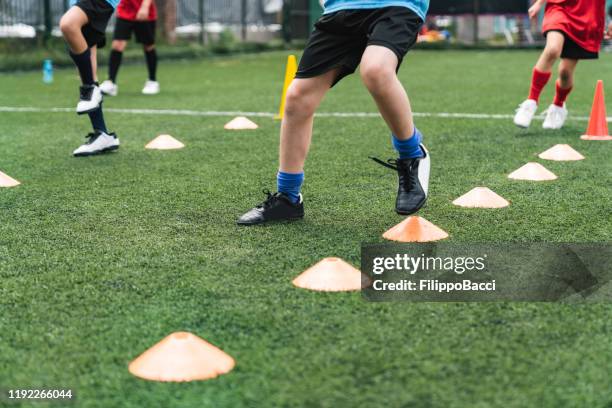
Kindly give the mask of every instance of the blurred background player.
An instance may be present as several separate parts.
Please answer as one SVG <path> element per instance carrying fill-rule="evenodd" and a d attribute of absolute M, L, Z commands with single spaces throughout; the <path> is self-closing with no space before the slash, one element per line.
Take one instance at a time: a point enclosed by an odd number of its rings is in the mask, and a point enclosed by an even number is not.
<path fill-rule="evenodd" d="M 558 70 L 558 75 L 554 100 L 547 110 L 545 120 L 543 124 L 543 129 L 560 129 L 564 124 L 568 114 L 565 102 L 574 85 L 574 72 L 579 60 L 584 59 L 597 59 L 604 33 L 606 0 L 535 0 L 529 11 L 530 18 L 535 19 L 543 6 L 546 6 L 542 30 L 546 38 L 546 45 L 533 70 L 530 92 L 528 98 L 519 107 L 514 118 L 514 123 L 519 127 L 528 128 L 538 108 L 539 98 L 542 91 L 552 75 L 552 69 L 556 61 L 561 58 Z"/>
<path fill-rule="evenodd" d="M 105 94 L 115 97 L 118 93 L 117 76 L 121 63 L 123 53 L 133 32 L 138 43 L 142 44 L 148 71 L 148 78 L 141 93 L 148 95 L 159 94 L 160 86 L 156 79 L 157 63 L 157 56 L 155 46 L 155 37 L 157 14 L 156 6 L 154 0 L 121 0 L 117 9 L 117 18 L 114 32 L 109 64 L 109 79 L 101 83 L 101 90 Z"/>
<path fill-rule="evenodd" d="M 68 45 L 70 55 L 77 67 L 82 84 L 80 88 L 80 98 L 76 110 L 78 114 L 88 114 L 94 131 L 87 135 L 87 141 L 73 152 L 74 156 L 88 156 L 116 149 L 120 146 L 116 134 L 108 132 L 102 110 L 102 93 L 96 81 L 96 48 L 104 46 L 105 32 L 108 23 L 119 0 L 78 0 L 72 1 L 72 5 L 60 20 L 60 29 Z"/>
<path fill-rule="evenodd" d="M 425 19 L 429 4 L 429 0 L 325 0 L 324 14 L 317 22 L 300 61 L 297 73 L 286 93 L 284 117 L 281 125 L 279 170 L 277 174 L 277 193 L 268 193 L 265 201 L 242 215 L 238 221 L 238 225 L 254 225 L 272 221 L 301 219 L 304 215 L 304 210 L 301 189 L 304 178 L 304 165 L 311 142 L 314 114 L 328 90 L 344 77 L 353 73 L 359 65 L 362 81 L 375 101 L 381 114 L 391 131 L 391 141 L 399 157 L 387 161 L 373 160 L 396 171 L 399 179 L 395 209 L 398 214 L 411 214 L 419 210 L 426 202 L 429 176 L 429 156 L 421 142 L 422 136 L 415 126 L 408 96 L 397 76 L 397 71 L 405 55 L 416 42 L 418 34 Z M 351 183 L 350 179 L 335 181 Z M 355 143 L 361 142 L 355 137 Z"/>

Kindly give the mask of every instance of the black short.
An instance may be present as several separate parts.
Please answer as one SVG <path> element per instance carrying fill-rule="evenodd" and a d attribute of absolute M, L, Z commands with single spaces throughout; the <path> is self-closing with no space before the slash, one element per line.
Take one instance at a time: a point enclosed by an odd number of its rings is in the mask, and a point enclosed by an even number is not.
<path fill-rule="evenodd" d="M 156 21 L 133 21 L 117 18 L 113 38 L 115 40 L 130 40 L 133 32 L 137 42 L 146 45 L 151 45 L 155 43 L 155 39 Z"/>
<path fill-rule="evenodd" d="M 299 64 L 296 78 L 309 78 L 317 76 L 336 68 L 341 68 L 334 84 L 355 71 L 361 60 L 365 48 L 369 45 L 380 45 L 388 48 L 396 54 L 400 65 L 404 56 L 415 43 L 420 29 L 423 23 L 420 17 L 409 8 L 394 6 L 376 9 L 352 10 L 345 10 L 323 15 L 315 24 L 315 28 L 311 34 Z"/>
<path fill-rule="evenodd" d="M 544 33 L 545 37 L 549 31 L 555 31 L 563 34 L 564 38 L 564 44 L 561 55 L 561 58 L 574 59 L 574 60 L 591 59 L 598 59 L 598 53 L 586 50 L 579 45 L 564 32 L 560 30 L 551 30 Z"/>
<path fill-rule="evenodd" d="M 89 47 L 96 46 L 99 48 L 103 48 L 106 42 L 105 35 L 106 28 L 111 17 L 115 9 L 105 0 L 78 0 L 75 5 L 84 11 L 88 18 L 88 24 L 82 27 L 82 32 L 86 40 Z"/>

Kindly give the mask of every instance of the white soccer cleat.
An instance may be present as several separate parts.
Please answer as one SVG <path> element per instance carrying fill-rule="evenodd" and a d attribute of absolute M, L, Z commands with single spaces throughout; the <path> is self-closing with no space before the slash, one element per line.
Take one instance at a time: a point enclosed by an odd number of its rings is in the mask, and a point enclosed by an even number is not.
<path fill-rule="evenodd" d="M 118 149 L 120 144 L 119 140 L 115 133 L 106 134 L 106 133 L 96 130 L 95 132 L 87 135 L 87 142 L 76 149 L 73 153 L 74 156 L 87 156 L 94 155 Z"/>
<path fill-rule="evenodd" d="M 142 94 L 149 95 L 154 95 L 159 93 L 160 91 L 160 87 L 159 82 L 155 81 L 147 80 L 142 90 Z"/>
<path fill-rule="evenodd" d="M 514 118 L 514 124 L 519 127 L 524 128 L 528 128 L 536 113 L 538 105 L 536 101 L 531 99 L 528 99 L 519 105 Z"/>
<path fill-rule="evenodd" d="M 101 83 L 100 88 L 101 92 L 105 95 L 113 96 L 117 96 L 118 92 L 118 85 L 114 83 L 110 80 L 105 80 L 105 81 Z"/>
<path fill-rule="evenodd" d="M 566 121 L 568 114 L 565 104 L 562 108 L 552 103 L 547 110 L 545 119 L 543 123 L 543 129 L 561 129 Z"/>
<path fill-rule="evenodd" d="M 96 110 L 100 107 L 103 100 L 102 92 L 98 86 L 94 85 L 85 85 L 80 87 L 80 99 L 77 105 L 76 112 L 79 114 L 84 114 Z"/>

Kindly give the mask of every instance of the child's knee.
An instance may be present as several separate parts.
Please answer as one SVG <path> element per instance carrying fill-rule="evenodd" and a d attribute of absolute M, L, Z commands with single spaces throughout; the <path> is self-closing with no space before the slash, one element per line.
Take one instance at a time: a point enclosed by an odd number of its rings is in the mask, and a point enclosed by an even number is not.
<path fill-rule="evenodd" d="M 546 58 L 550 61 L 555 61 L 560 58 L 562 51 L 562 46 L 559 44 L 547 44 L 544 50 L 544 54 Z"/>
<path fill-rule="evenodd" d="M 112 45 L 112 49 L 119 52 L 124 52 L 124 51 L 126 47 L 126 41 L 120 40 L 113 40 Z"/>
<path fill-rule="evenodd" d="M 375 90 L 387 85 L 389 80 L 396 76 L 395 71 L 385 64 L 377 61 L 374 62 L 362 63 L 360 69 L 360 74 L 365 85 L 371 90 Z"/>
<path fill-rule="evenodd" d="M 154 50 L 155 48 L 155 44 L 150 44 L 146 45 L 143 45 L 143 48 L 145 52 L 149 52 Z"/>
<path fill-rule="evenodd" d="M 305 116 L 314 114 L 316 107 L 311 98 L 307 87 L 306 85 L 294 80 L 287 90 L 285 102 L 285 114 L 290 115 L 298 115 Z"/>
<path fill-rule="evenodd" d="M 80 29 L 74 22 L 71 18 L 67 16 L 63 16 L 60 21 L 59 26 L 60 30 L 64 36 L 69 36 L 75 33 Z"/>

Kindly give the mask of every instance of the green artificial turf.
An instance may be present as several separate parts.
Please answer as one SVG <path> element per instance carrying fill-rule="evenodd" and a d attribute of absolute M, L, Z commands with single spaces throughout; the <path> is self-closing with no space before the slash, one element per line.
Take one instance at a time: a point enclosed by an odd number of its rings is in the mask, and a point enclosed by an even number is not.
<path fill-rule="evenodd" d="M 0 170 L 23 182 L 19 187 L 0 189 L 0 389 L 72 388 L 78 407 L 342 407 L 372 406 L 413 407 L 611 407 L 612 329 L 609 304 L 575 305 L 514 303 L 464 304 L 406 303 L 368 304 L 359 293 L 315 293 L 291 287 L 292 278 L 325 256 L 339 256 L 358 266 L 361 244 L 382 242 L 381 233 L 403 219 L 393 212 L 397 176 L 369 160 L 367 156 L 394 157 L 387 130 L 381 118 L 317 118 L 304 189 L 307 218 L 299 222 L 251 228 L 236 227 L 236 217 L 264 198 L 261 188 L 274 189 L 279 124 L 268 117 L 252 117 L 260 126 L 259 130 L 230 132 L 222 127 L 232 117 L 160 115 L 108 112 L 107 123 L 121 138 L 121 151 L 98 157 L 74 159 L 70 154 L 90 129 L 87 118 L 64 112 L 0 112 Z M 529 131 L 516 130 L 510 120 L 431 118 L 416 119 L 432 157 L 431 196 L 421 215 L 450 233 L 450 242 L 610 242 L 612 235 L 610 208 L 612 144 L 579 141 L 587 122 L 571 120 L 562 131 L 543 132 L 537 120 Z M 144 64 L 121 67 L 119 97 L 106 99 L 104 108 L 183 109 L 206 111 L 277 111 L 284 72 L 285 52 L 160 65 L 161 95 L 147 98 L 139 93 L 145 78 Z M 400 73 L 416 112 L 454 112 L 510 114 L 525 96 L 536 52 L 416 51 L 407 56 Z M 180 384 L 147 382 L 130 376 L 127 363 L 170 332 L 188 330 L 218 346 L 237 359 L 234 371 L 215 380 Z M 73 108 L 78 93 L 75 70 L 58 70 L 53 85 L 44 85 L 38 72 L 0 75 L 0 106 Z M 560 178 L 554 182 L 534 183 L 507 180 L 506 175 L 557 143 L 569 143 L 587 158 L 578 162 L 542 162 Z M 581 63 L 568 105 L 572 115 L 588 116 L 596 79 L 611 78 L 612 56 L 604 54 L 599 61 Z M 340 83 L 322 104 L 320 112 L 375 112 L 375 107 L 356 74 Z M 450 204 L 455 197 L 484 184 L 512 202 L 510 207 L 497 210 L 461 209 Z M 187 144 L 179 151 L 152 151 L 142 148 L 150 139 L 167 132 Z M 0 406 L 61 406 L 43 402 L 16 404 L 0 399 Z M 553 85 L 543 95 L 542 106 L 551 101 Z"/>

